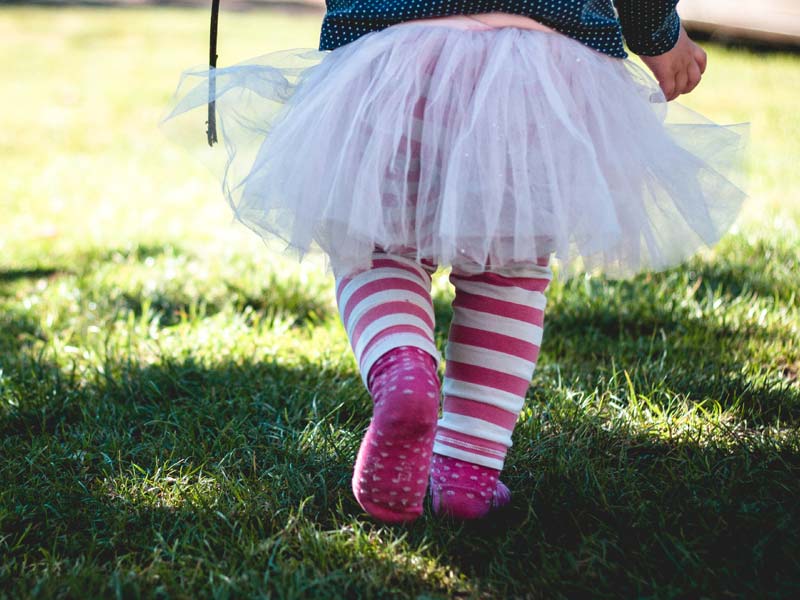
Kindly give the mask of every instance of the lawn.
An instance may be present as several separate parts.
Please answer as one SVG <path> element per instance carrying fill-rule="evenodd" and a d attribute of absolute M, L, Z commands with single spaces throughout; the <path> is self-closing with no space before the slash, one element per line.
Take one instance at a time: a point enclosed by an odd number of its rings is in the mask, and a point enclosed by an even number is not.
<path fill-rule="evenodd" d="M 507 464 L 505 479 L 514 493 L 512 505 L 487 522 L 459 525 L 425 516 L 408 527 L 381 526 L 362 513 L 349 492 L 350 470 L 371 410 L 337 316 L 329 280 L 319 257 L 297 267 L 234 223 L 212 177 L 164 138 L 156 127 L 183 68 L 203 62 L 207 55 L 207 11 L 168 9 L 39 9 L 2 7 L 0 11 L 0 55 L 4 56 L 0 120 L 0 596 L 23 597 L 531 597 L 797 597 L 800 592 L 800 302 L 800 181 L 798 165 L 800 55 L 764 54 L 710 45 L 710 69 L 701 87 L 683 102 L 720 122 L 750 121 L 749 201 L 731 236 L 678 268 L 621 282 L 585 276 L 551 286 L 542 354 Z M 220 64 L 228 64 L 276 49 L 316 46 L 320 14 L 259 12 L 221 15 Z M 437 336 L 443 341 L 450 317 L 451 290 L 441 276 L 436 281 Z"/>

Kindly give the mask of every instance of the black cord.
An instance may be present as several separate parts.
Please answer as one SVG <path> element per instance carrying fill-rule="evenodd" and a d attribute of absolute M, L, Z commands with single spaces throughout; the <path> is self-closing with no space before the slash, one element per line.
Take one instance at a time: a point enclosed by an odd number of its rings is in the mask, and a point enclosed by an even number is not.
<path fill-rule="evenodd" d="M 207 130 L 207 138 L 209 146 L 213 146 L 214 143 L 218 141 L 217 137 L 216 124 L 215 107 L 216 81 L 215 72 L 217 61 L 217 55 L 216 51 L 219 7 L 219 0 L 212 0 L 210 34 L 210 41 L 209 62 L 210 66 L 209 75 L 209 92 Z"/>

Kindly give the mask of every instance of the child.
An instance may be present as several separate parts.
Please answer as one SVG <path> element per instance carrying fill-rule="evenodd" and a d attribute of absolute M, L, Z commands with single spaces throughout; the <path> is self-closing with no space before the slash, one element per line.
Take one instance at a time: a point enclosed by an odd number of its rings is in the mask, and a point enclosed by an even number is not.
<path fill-rule="evenodd" d="M 580 265 L 620 277 L 675 265 L 701 246 L 715 243 L 733 223 L 744 195 L 725 175 L 740 154 L 741 135 L 691 114 L 693 123 L 670 123 L 665 102 L 696 87 L 706 66 L 706 54 L 686 36 L 675 10 L 676 0 L 616 0 L 616 13 L 610 0 L 521 0 L 513 2 L 329 0 L 321 37 L 321 50 L 283 53 L 213 72 L 216 106 L 228 156 L 224 190 L 239 219 L 263 236 L 277 235 L 301 256 L 314 245 L 326 251 L 335 275 L 338 307 L 364 381 L 374 401 L 374 415 L 357 455 L 352 490 L 363 509 L 384 522 L 410 521 L 421 514 L 426 490 L 430 489 L 434 513 L 460 519 L 477 519 L 509 501 L 509 491 L 498 479 L 538 356 L 552 253 L 566 275 Z M 429 278 L 438 266 L 449 266 L 456 292 L 445 358 L 442 417 L 438 420 L 440 389 Z M 171 117 L 206 104 L 209 84 L 203 83 L 182 96 Z M 622 36 L 658 78 L 660 87 L 625 58 Z M 208 70 L 188 74 L 208 79 Z"/>

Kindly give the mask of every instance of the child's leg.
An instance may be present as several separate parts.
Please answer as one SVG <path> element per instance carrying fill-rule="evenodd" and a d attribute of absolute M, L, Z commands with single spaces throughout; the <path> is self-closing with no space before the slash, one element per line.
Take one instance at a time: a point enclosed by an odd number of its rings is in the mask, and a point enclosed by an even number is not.
<path fill-rule="evenodd" d="M 542 258 L 539 265 L 517 271 L 511 276 L 489 273 L 473 276 L 450 275 L 456 289 L 453 320 L 446 349 L 443 416 L 437 430 L 431 479 L 431 492 L 435 512 L 463 519 L 473 519 L 486 515 L 493 505 L 501 505 L 508 501 L 509 492 L 498 479 L 508 449 L 511 445 L 511 435 L 523 403 L 537 360 L 542 336 L 543 316 L 546 301 L 544 292 L 553 276 L 547 260 Z"/>
<path fill-rule="evenodd" d="M 434 340 L 434 315 L 430 292 L 430 268 L 399 256 L 375 253 L 371 269 L 337 278 L 336 290 L 340 313 L 364 381 L 374 401 L 373 417 L 358 454 L 352 482 L 355 497 L 366 511 L 382 521 L 399 522 L 413 519 L 421 514 L 427 483 L 439 406 L 438 355 Z"/>

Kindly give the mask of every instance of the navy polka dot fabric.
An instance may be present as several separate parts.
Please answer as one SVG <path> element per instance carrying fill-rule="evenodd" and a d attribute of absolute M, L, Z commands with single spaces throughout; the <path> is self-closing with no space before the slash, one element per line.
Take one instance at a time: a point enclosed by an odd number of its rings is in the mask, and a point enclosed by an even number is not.
<path fill-rule="evenodd" d="M 664 53 L 673 47 L 678 37 L 680 21 L 675 8 L 679 0 L 613 0 L 560 0 L 327 0 L 327 12 L 323 20 L 320 42 L 320 50 L 331 50 L 348 43 L 366 34 L 412 19 L 496 12 L 506 12 L 530 17 L 602 53 L 621 58 L 626 56 L 623 38 L 632 52 L 642 55 L 656 55 Z"/>

